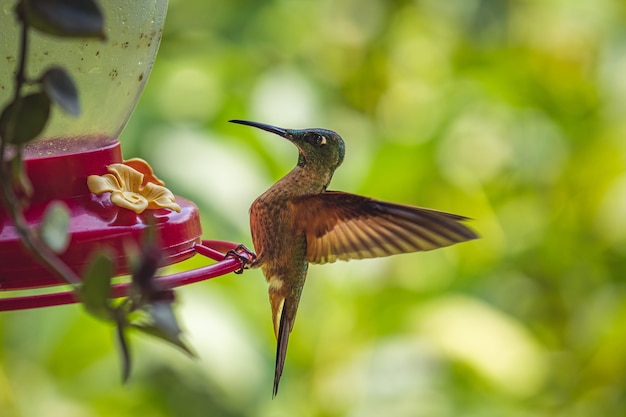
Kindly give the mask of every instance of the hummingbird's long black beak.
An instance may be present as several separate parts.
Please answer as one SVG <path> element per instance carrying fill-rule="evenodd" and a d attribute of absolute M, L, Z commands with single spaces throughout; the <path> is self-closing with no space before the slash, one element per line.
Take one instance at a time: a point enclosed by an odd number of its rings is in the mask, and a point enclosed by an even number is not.
<path fill-rule="evenodd" d="M 240 120 L 234 119 L 236 120 L 229 120 L 229 122 L 234 123 L 251 126 L 276 134 L 284 138 L 291 140 L 292 136 L 288 130 L 274 126 L 262 123 L 244 120 Z"/>

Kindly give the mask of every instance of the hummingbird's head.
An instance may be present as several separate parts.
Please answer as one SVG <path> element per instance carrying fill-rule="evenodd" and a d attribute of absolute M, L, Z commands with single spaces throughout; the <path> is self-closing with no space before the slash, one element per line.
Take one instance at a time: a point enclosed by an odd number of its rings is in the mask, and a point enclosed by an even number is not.
<path fill-rule="evenodd" d="M 285 129 L 261 123 L 243 120 L 230 120 L 230 122 L 251 126 L 273 133 L 287 139 L 296 145 L 299 150 L 299 154 L 298 165 L 302 167 L 310 166 L 316 169 L 330 169 L 331 173 L 342 163 L 345 153 L 345 147 L 344 142 L 340 135 L 333 131 L 319 128 L 299 129 Z"/>

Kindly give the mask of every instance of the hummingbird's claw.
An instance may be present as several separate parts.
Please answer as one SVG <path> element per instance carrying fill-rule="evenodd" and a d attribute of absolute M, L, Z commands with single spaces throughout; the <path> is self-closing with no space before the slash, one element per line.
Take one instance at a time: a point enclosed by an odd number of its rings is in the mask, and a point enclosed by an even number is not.
<path fill-rule="evenodd" d="M 225 259 L 230 257 L 239 259 L 241 263 L 241 268 L 233 272 L 237 274 L 242 274 L 244 269 L 249 269 L 251 264 L 256 260 L 256 254 L 250 250 L 244 245 L 240 244 L 234 249 L 229 250 L 226 254 Z"/>

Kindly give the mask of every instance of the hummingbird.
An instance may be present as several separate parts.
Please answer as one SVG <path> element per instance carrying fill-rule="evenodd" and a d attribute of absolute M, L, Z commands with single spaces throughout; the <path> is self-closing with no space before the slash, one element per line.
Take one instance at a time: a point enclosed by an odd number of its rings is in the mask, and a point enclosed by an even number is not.
<path fill-rule="evenodd" d="M 344 159 L 345 145 L 341 136 L 334 131 L 320 128 L 288 129 L 246 120 L 230 120 L 230 122 L 254 127 L 276 134 L 293 143 L 298 149 L 297 165 L 253 202 L 250 209 L 250 226 L 256 257 L 247 267 L 252 268 L 260 267 L 269 285 L 269 294 L 274 330 L 277 341 L 273 396 L 277 395 L 280 379 L 283 372 L 290 333 L 293 329 L 296 315 L 309 264 L 321 264 L 344 260 L 384 257 L 396 254 L 431 250 L 478 238 L 477 234 L 463 223 L 467 217 L 430 209 L 392 203 L 344 192 L 326 190 L 333 175 Z"/>

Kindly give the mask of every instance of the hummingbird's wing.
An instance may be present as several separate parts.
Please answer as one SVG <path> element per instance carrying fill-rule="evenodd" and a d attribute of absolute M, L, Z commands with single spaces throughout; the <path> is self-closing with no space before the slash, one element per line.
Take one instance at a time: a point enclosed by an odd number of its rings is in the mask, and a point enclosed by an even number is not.
<path fill-rule="evenodd" d="M 477 238 L 477 234 L 461 222 L 469 219 L 462 216 L 424 208 L 395 204 L 343 192 L 327 191 L 319 194 L 303 196 L 292 201 L 298 214 L 297 227 L 305 232 L 307 243 L 307 262 L 322 264 L 343 260 L 381 257 L 403 253 L 430 250 Z"/>

